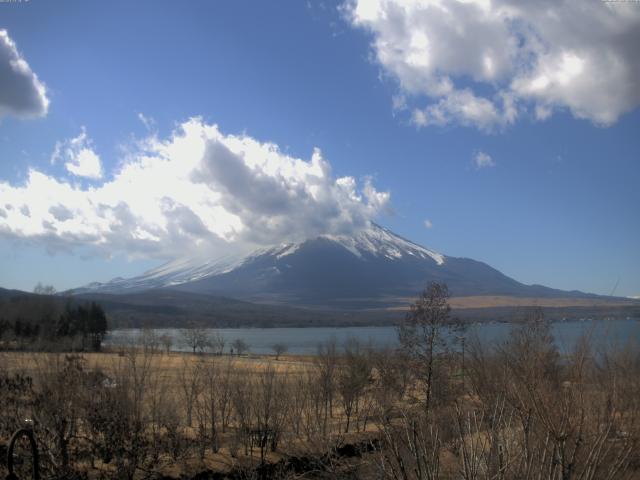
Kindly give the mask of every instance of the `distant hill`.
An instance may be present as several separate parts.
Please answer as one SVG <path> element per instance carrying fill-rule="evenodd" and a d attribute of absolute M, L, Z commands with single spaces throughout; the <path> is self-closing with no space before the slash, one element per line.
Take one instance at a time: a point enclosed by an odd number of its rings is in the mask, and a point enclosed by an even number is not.
<path fill-rule="evenodd" d="M 314 310 L 280 305 L 259 304 L 216 295 L 201 294 L 168 289 L 164 288 L 119 295 L 102 293 L 85 293 L 74 296 L 77 300 L 98 302 L 108 313 L 113 325 L 117 327 L 141 327 L 147 325 L 157 327 L 172 327 L 199 324 L 215 327 L 274 326 L 338 326 L 389 323 L 399 317 L 397 312 L 380 310 L 375 312 L 355 311 Z"/>
<path fill-rule="evenodd" d="M 17 290 L 0 289 L 0 318 L 9 317 L 25 308 L 31 311 L 34 305 L 41 309 L 53 303 L 60 312 L 67 302 L 74 304 L 95 301 L 103 307 L 108 316 L 110 328 L 171 327 L 182 327 L 194 324 L 218 328 L 247 327 L 289 327 L 389 325 L 401 319 L 412 298 L 406 298 L 404 305 L 387 308 L 359 309 L 316 309 L 274 304 L 259 304 L 226 297 L 180 291 L 163 288 L 125 294 L 117 294 L 90 292 L 71 296 L 67 295 L 45 296 Z M 553 319 L 627 317 L 640 318 L 640 302 L 610 298 L 593 303 L 586 299 L 549 298 L 544 301 L 534 298 L 481 296 L 477 297 L 452 297 L 451 302 L 453 316 L 464 321 L 516 321 L 522 317 L 527 306 L 538 305 L 542 307 L 547 317 Z"/>

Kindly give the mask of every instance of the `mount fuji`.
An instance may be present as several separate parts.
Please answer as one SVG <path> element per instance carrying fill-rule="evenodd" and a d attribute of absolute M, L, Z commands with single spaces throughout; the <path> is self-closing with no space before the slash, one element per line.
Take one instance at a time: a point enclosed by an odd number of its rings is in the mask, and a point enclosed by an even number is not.
<path fill-rule="evenodd" d="M 183 258 L 168 263 L 130 279 L 117 278 L 105 283 L 93 283 L 75 290 L 73 294 L 130 294 L 159 289 L 226 297 L 260 303 L 336 309 L 388 308 L 406 304 L 413 298 L 431 281 L 446 282 L 453 297 L 499 296 L 535 298 L 599 298 L 595 296 L 576 291 L 567 292 L 538 285 L 524 285 L 484 263 L 471 259 L 446 256 L 412 242 L 372 222 L 367 228 L 352 235 L 323 235 L 300 242 L 280 244 L 256 250 L 246 255 L 225 256 L 217 258 Z"/>

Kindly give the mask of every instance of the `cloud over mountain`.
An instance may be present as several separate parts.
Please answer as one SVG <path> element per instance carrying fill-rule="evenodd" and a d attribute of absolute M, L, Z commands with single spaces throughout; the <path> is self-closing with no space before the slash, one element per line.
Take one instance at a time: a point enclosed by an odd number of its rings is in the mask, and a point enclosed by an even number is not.
<path fill-rule="evenodd" d="M 102 177 L 102 167 L 100 158 L 93 148 L 92 141 L 88 136 L 84 127 L 79 135 L 63 142 L 57 142 L 51 157 L 52 165 L 58 161 L 64 161 L 66 170 L 74 176 L 98 179 Z"/>
<path fill-rule="evenodd" d="M 184 123 L 166 139 L 150 137 L 136 144 L 110 179 L 84 186 L 31 169 L 24 186 L 0 182 L 0 236 L 44 243 L 51 250 L 89 245 L 106 253 L 124 252 L 134 256 L 167 257 L 202 250 L 224 251 L 234 245 L 252 246 L 303 239 L 321 234 L 343 234 L 362 229 L 389 202 L 389 193 L 377 191 L 367 178 L 361 185 L 352 177 L 334 178 L 330 164 L 316 148 L 309 160 L 295 158 L 283 152 L 273 143 L 261 142 L 246 135 L 225 135 L 217 127 L 196 118 Z"/>
<path fill-rule="evenodd" d="M 353 25 L 368 30 L 372 35 L 372 51 L 383 70 L 398 81 L 401 94 L 394 99 L 395 108 L 408 109 L 413 122 L 419 126 L 455 124 L 474 126 L 483 130 L 499 129 L 513 123 L 527 111 L 542 121 L 556 110 L 567 109 L 575 116 L 603 126 L 612 125 L 621 115 L 640 105 L 640 56 L 636 53 L 640 40 L 640 9 L 630 2 L 607 2 L 600 0 L 571 0 L 527 2 L 516 0 L 471 0 L 467 1 L 413 0 L 353 0 L 346 3 L 345 11 Z"/>
<path fill-rule="evenodd" d="M 13 115 L 19 117 L 37 117 L 46 115 L 49 103 L 44 86 L 19 52 L 15 43 L 9 36 L 6 30 L 0 29 L 0 117 L 7 115 Z"/>

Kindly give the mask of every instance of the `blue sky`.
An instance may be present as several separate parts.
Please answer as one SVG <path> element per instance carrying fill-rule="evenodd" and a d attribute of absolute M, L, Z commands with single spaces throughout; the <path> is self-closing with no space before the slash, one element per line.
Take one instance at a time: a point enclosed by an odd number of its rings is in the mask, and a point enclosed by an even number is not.
<path fill-rule="evenodd" d="M 582 33 L 561 33 L 539 19 L 536 12 L 520 12 L 550 43 L 527 72 L 516 71 L 518 51 L 500 56 L 502 10 L 487 10 L 485 25 L 466 24 L 467 37 L 492 53 L 497 72 L 495 78 L 471 65 L 464 42 L 444 41 L 453 18 L 465 26 L 465 11 L 451 9 L 438 25 L 419 20 L 425 8 L 405 11 L 400 34 L 386 23 L 391 15 L 358 11 L 360 4 L 284 2 L 55 2 L 33 0 L 20 3 L 0 3 L 0 26 L 15 45 L 16 51 L 46 90 L 47 105 L 0 107 L 0 204 L 6 214 L 0 228 L 0 286 L 30 290 L 39 280 L 61 289 L 138 273 L 190 248 L 197 228 L 171 236 L 171 249 L 155 247 L 151 238 L 167 243 L 156 225 L 147 229 L 142 243 L 102 232 L 80 233 L 55 225 L 46 234 L 10 220 L 21 204 L 36 210 L 38 201 L 65 211 L 54 219 L 64 222 L 66 213 L 88 215 L 86 209 L 74 211 L 74 195 L 115 180 L 125 164 L 140 161 L 143 151 L 159 155 L 162 147 L 180 137 L 181 126 L 196 116 L 193 137 L 209 135 L 235 154 L 232 136 L 278 145 L 278 156 L 296 159 L 293 170 L 310 161 L 317 147 L 330 174 L 296 173 L 292 182 L 320 182 L 331 202 L 306 205 L 303 218 L 318 214 L 318 221 L 300 224 L 302 233 L 347 228 L 344 218 L 373 219 L 404 236 L 447 255 L 469 257 L 485 262 L 522 282 L 609 294 L 640 295 L 640 157 L 640 126 L 638 64 L 615 37 L 632 38 L 639 29 L 638 12 L 627 12 L 618 32 L 603 32 L 601 43 L 573 48 Z M 285 241 L 292 235 L 291 225 L 272 227 L 251 215 L 250 200 L 240 197 L 236 203 L 224 198 L 221 205 L 241 218 L 239 243 Z M 35 182 L 28 188 L 29 171 L 36 171 L 75 192 L 56 205 Z M 414 61 L 402 42 L 408 37 L 419 55 L 423 36 L 431 47 L 429 62 Z M 345 200 L 332 181 L 346 176 L 356 181 L 355 200 Z M 594 60 L 604 50 L 630 66 L 619 73 Z M 221 251 L 237 237 L 221 226 L 224 241 L 204 241 L 213 252 Z M 129 188 L 143 198 L 149 185 L 124 182 L 123 174 L 113 188 Z M 234 198 L 234 187 L 209 172 L 218 192 Z M 339 204 L 340 218 L 329 222 L 322 216 Z M 191 205 L 172 196 L 171 213 Z M 169 177 L 155 177 L 169 193 L 175 188 Z M 591 80 L 596 74 L 611 82 L 606 90 Z M 600 11 L 579 13 L 598 24 Z M 504 97 L 516 101 L 517 114 L 510 113 Z M 454 88 L 440 89 L 442 79 L 451 81 Z M 449 50 L 438 54 L 439 38 Z M 562 15 L 576 5 L 564 2 Z M 555 79 L 555 72 L 565 68 L 565 77 Z M 96 155 L 99 168 L 83 151 Z M 390 54 L 382 49 L 394 44 Z"/>

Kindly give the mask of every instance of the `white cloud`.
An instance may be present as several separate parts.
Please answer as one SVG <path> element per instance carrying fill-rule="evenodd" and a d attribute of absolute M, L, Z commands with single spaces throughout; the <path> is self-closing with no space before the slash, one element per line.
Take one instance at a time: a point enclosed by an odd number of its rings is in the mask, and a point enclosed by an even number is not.
<path fill-rule="evenodd" d="M 3 208 L 0 218 L 0 235 L 44 243 L 51 250 L 89 245 L 108 253 L 125 252 L 133 256 L 170 257 L 203 250 L 226 251 L 239 245 L 249 247 L 306 238 L 321 234 L 348 233 L 367 226 L 369 221 L 389 203 L 389 194 L 375 189 L 368 178 L 361 187 L 353 177 L 334 178 L 330 165 L 316 148 L 308 161 L 284 154 L 275 144 L 258 141 L 246 135 L 225 135 L 214 125 L 205 124 L 199 119 L 193 119 L 182 124 L 169 138 L 161 140 L 152 135 L 135 146 L 109 181 L 104 181 L 99 185 L 83 186 L 53 177 L 37 170 L 30 170 L 25 185 L 14 185 L 0 182 L 0 196 L 12 209 Z M 60 146 L 59 155 L 65 155 L 65 146 Z"/>
<path fill-rule="evenodd" d="M 510 0 L 349 0 L 344 8 L 353 25 L 368 30 L 372 35 L 372 49 L 383 70 L 398 81 L 400 93 L 395 96 L 405 101 L 417 126 L 442 125 L 452 123 L 474 126 L 486 131 L 506 127 L 529 110 L 539 121 L 547 118 L 557 109 L 568 109 L 575 117 L 587 119 L 599 125 L 609 125 L 640 104 L 640 57 L 636 53 L 640 41 L 640 10 L 636 5 L 595 0 L 570 0 L 527 2 Z"/>
<path fill-rule="evenodd" d="M 484 152 L 480 151 L 474 155 L 473 160 L 474 164 L 477 169 L 489 167 L 495 167 L 496 163 L 490 155 Z"/>
<path fill-rule="evenodd" d="M 102 178 L 102 167 L 100 158 L 93 148 L 92 142 L 86 133 L 86 129 L 82 127 L 81 132 L 78 136 L 63 142 L 57 142 L 51 157 L 51 163 L 54 164 L 59 161 L 64 161 L 67 171 L 76 176 L 97 179 Z"/>
<path fill-rule="evenodd" d="M 46 89 L 17 49 L 15 42 L 10 38 L 6 30 L 0 29 L 0 117 L 7 115 L 13 115 L 19 117 L 38 117 L 46 115 L 49 103 L 46 93 Z"/>
<path fill-rule="evenodd" d="M 145 127 L 148 131 L 152 131 L 155 130 L 156 124 L 156 122 L 154 118 L 149 116 L 144 115 L 143 113 L 139 112 L 137 115 L 140 121 Z"/>
<path fill-rule="evenodd" d="M 433 227 L 433 224 L 431 220 L 427 219 L 424 222 L 424 224 L 425 228 L 430 229 Z"/>

